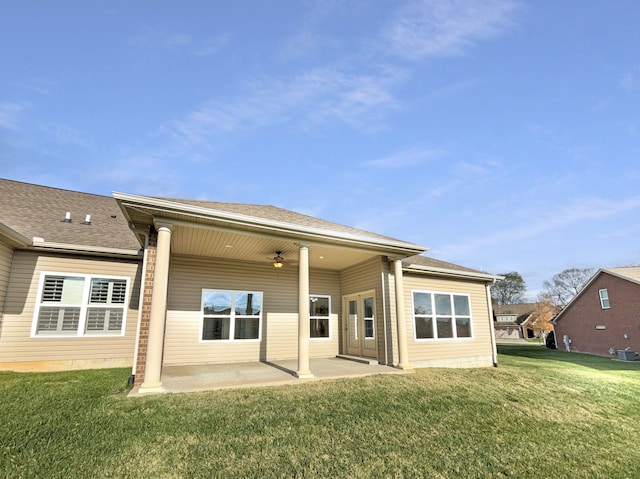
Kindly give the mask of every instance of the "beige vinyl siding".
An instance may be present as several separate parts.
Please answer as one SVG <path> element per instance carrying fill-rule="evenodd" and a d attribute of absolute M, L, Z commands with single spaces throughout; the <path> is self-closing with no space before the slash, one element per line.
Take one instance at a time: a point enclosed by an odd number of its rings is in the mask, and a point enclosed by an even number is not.
<path fill-rule="evenodd" d="M 492 364 L 492 350 L 491 333 L 492 321 L 489 317 L 486 288 L 484 283 L 460 279 L 445 279 L 404 273 L 404 281 L 407 330 L 407 337 L 409 360 L 415 366 L 427 365 L 442 366 L 452 365 L 469 366 L 484 365 L 488 366 Z M 472 320 L 472 338 L 429 340 L 416 341 L 413 314 L 412 290 L 436 292 L 469 294 Z"/>
<path fill-rule="evenodd" d="M 315 338 L 310 340 L 310 357 L 335 357 L 339 352 L 339 347 L 342 337 L 340 333 L 339 320 L 342 305 L 341 298 L 341 286 L 339 273 L 334 271 L 312 269 L 310 272 L 310 295 L 331 296 L 330 333 L 330 338 Z M 297 344 L 294 356 L 297 357 Z"/>
<path fill-rule="evenodd" d="M 130 366 L 132 362 L 136 329 L 138 317 L 139 279 L 139 263 L 135 261 L 121 261 L 113 259 L 95 259 L 78 256 L 54 255 L 41 255 L 35 252 L 16 250 L 6 298 L 4 321 L 0 345 L 0 369 L 22 369 L 41 370 L 72 369 L 84 367 L 93 367 Z M 100 275 L 109 276 L 124 276 L 130 278 L 127 316 L 124 335 L 115 337 L 30 337 L 40 275 L 44 271 L 52 272 Z"/>
<path fill-rule="evenodd" d="M 4 307 L 8 284 L 12 261 L 13 255 L 13 248 L 0 242 L 0 338 L 2 334 L 2 323 Z"/>
<path fill-rule="evenodd" d="M 297 357 L 298 325 L 298 269 L 294 266 L 276 270 L 268 262 L 264 264 L 236 262 L 197 257 L 174 255 L 171 261 L 164 357 L 164 363 L 168 365 L 244 361 L 273 360 Z M 263 292 L 261 340 L 231 341 L 201 341 L 201 301 L 202 289 Z M 310 357 L 335 356 L 338 352 L 339 337 L 338 324 L 340 301 L 340 285 L 338 273 L 324 270 L 310 270 L 310 294 L 331 295 L 331 339 L 310 341 Z"/>
<path fill-rule="evenodd" d="M 387 362 L 386 344 L 387 334 L 385 330 L 385 308 L 388 298 L 385 298 L 385 292 L 388 296 L 388 291 L 383 291 L 383 271 L 389 268 L 382 264 L 382 257 L 376 257 L 370 260 L 343 271 L 340 276 L 343 296 L 368 291 L 374 291 L 376 303 L 375 306 L 375 333 L 377 341 L 378 357 L 379 362 L 383 363 Z"/>

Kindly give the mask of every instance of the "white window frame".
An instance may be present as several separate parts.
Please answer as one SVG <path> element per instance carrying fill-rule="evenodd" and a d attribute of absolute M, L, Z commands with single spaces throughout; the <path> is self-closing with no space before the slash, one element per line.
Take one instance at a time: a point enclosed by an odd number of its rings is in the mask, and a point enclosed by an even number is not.
<path fill-rule="evenodd" d="M 363 325 L 363 330 L 364 340 L 374 340 L 376 335 L 375 332 L 375 298 L 373 294 L 369 295 L 363 295 L 361 303 L 363 309 L 362 313 Z M 365 307 L 365 299 L 372 299 L 372 311 L 373 315 L 369 317 L 365 315 L 366 308 Z M 367 328 L 366 324 L 369 320 L 372 326 L 371 329 L 372 333 L 369 337 L 367 334 Z"/>
<path fill-rule="evenodd" d="M 413 319 L 413 323 L 414 341 L 419 342 L 450 341 L 468 341 L 474 339 L 473 315 L 471 299 L 471 295 L 467 293 L 461 293 L 440 291 L 420 290 L 411 290 L 411 315 Z M 435 309 L 435 294 L 450 296 L 452 311 L 451 319 L 452 323 L 453 338 L 439 338 L 437 335 L 437 315 Z M 415 315 L 415 293 L 421 293 L 431 295 L 432 312 L 431 315 Z M 432 338 L 418 338 L 417 334 L 416 317 L 430 317 L 432 321 Z M 457 315 L 455 311 L 455 303 L 453 299 L 454 296 L 462 296 L 467 298 L 469 309 L 469 315 Z M 457 323 L 456 318 L 468 318 L 469 322 L 470 336 L 457 337 Z"/>
<path fill-rule="evenodd" d="M 599 297 L 602 310 L 603 309 L 610 309 L 610 300 L 608 294 L 608 289 L 604 288 L 603 289 L 599 289 Z"/>
<path fill-rule="evenodd" d="M 130 277 L 101 274 L 87 274 L 52 271 L 41 271 L 39 279 L 30 337 L 35 338 L 65 338 L 88 337 L 94 338 L 99 337 L 123 337 L 126 330 L 126 322 L 130 299 Z M 79 321 L 77 330 L 70 330 L 66 332 L 49 333 L 45 332 L 38 332 L 38 321 L 41 307 L 66 307 L 80 307 Z M 81 278 L 83 282 L 83 290 L 80 304 L 48 303 L 43 303 L 43 295 L 46 278 L 51 276 L 67 278 Z M 100 279 L 120 281 L 125 281 L 125 301 L 121 304 L 90 303 L 91 283 L 93 279 Z M 99 308 L 122 309 L 122 323 L 119 331 L 85 331 L 87 322 L 87 313 L 90 308 Z"/>
<path fill-rule="evenodd" d="M 310 314 L 310 319 L 309 317 L 310 325 L 310 335 L 309 339 L 313 341 L 326 341 L 332 339 L 332 319 L 331 296 L 324 294 L 309 294 L 309 303 L 311 303 L 314 298 L 324 298 L 328 299 L 329 310 L 327 316 L 315 316 Z M 326 319 L 328 323 L 328 335 L 325 337 L 312 337 L 311 334 L 312 320 L 316 319 Z"/>
<path fill-rule="evenodd" d="M 203 288 L 201 296 L 200 326 L 198 334 L 200 343 L 209 344 L 230 343 L 237 342 L 235 343 L 261 342 L 261 338 L 263 323 L 264 295 L 263 291 L 236 290 L 228 290 L 209 288 Z M 239 339 L 235 339 L 235 321 L 236 317 L 235 308 L 235 299 L 237 294 L 259 294 L 261 299 L 260 312 L 258 316 L 258 338 Z M 204 315 L 204 301 L 206 292 L 226 293 L 230 293 L 232 296 L 231 310 L 229 315 Z M 203 339 L 204 323 L 206 318 L 226 318 L 229 318 L 229 339 Z M 239 318 L 251 318 L 256 316 L 238 315 Z"/>

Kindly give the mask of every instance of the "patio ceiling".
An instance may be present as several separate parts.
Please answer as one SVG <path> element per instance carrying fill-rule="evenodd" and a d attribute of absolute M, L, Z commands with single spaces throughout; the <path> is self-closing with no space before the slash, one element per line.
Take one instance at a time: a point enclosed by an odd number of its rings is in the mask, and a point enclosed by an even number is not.
<path fill-rule="evenodd" d="M 309 245 L 309 264 L 311 268 L 342 270 L 376 256 L 386 256 L 405 257 L 423 252 L 427 248 L 370 233 L 355 230 L 343 231 L 340 226 L 325 222 L 327 228 L 305 225 L 206 208 L 160 199 L 113 193 L 130 223 L 144 232 L 151 225 L 166 222 L 172 225 L 171 253 L 259 263 L 272 263 L 277 251 L 287 260 L 297 262 L 300 244 Z"/>
<path fill-rule="evenodd" d="M 272 263 L 277 251 L 281 251 L 281 255 L 285 260 L 285 266 L 287 261 L 298 262 L 300 239 L 274 236 L 258 235 L 245 232 L 237 232 L 181 225 L 177 225 L 173 228 L 171 248 L 173 254 L 181 254 L 260 263 Z M 309 264 L 311 268 L 316 268 L 340 270 L 362 262 L 376 255 L 374 252 L 317 243 L 306 243 L 309 247 Z"/>

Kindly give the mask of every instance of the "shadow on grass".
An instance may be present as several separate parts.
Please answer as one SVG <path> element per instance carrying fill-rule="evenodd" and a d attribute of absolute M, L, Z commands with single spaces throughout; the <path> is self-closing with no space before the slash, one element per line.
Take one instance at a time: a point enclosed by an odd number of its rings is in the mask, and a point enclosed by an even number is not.
<path fill-rule="evenodd" d="M 622 361 L 612 358 L 582 353 L 573 352 L 569 353 L 561 350 L 552 350 L 545 347 L 528 345 L 500 344 L 497 347 L 500 355 L 535 359 L 568 363 L 598 370 L 611 371 L 640 371 L 640 361 Z"/>

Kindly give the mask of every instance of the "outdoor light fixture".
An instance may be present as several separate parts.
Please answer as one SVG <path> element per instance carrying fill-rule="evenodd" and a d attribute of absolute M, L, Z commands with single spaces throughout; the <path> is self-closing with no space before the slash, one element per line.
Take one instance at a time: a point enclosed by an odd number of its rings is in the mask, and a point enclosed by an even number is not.
<path fill-rule="evenodd" d="M 276 251 L 277 256 L 273 258 L 274 262 L 273 261 L 273 266 L 276 268 L 282 268 L 284 264 L 283 265 L 284 258 L 280 256 L 281 252 L 282 251 Z"/>

